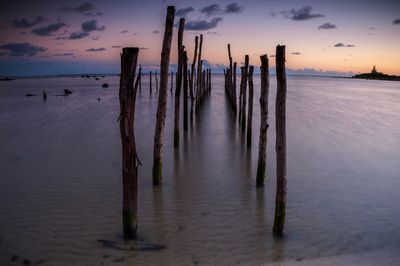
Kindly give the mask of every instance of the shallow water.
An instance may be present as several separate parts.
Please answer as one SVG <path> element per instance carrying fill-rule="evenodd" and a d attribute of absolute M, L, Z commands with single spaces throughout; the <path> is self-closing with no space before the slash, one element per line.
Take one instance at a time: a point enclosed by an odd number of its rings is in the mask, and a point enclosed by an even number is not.
<path fill-rule="evenodd" d="M 115 250 L 98 243 L 98 238 L 121 242 L 121 152 L 118 119 L 118 77 L 106 77 L 99 80 L 75 78 L 24 79 L 0 83 L 0 265 L 9 265 L 13 254 L 39 265 L 105 265 L 125 263 L 131 265 L 254 264 L 340 255 L 383 249 L 400 250 L 400 192 L 400 82 L 394 82 L 308 77 L 289 77 L 287 105 L 287 166 L 288 192 L 286 234 L 282 240 L 272 237 L 275 185 L 275 136 L 274 105 L 276 90 L 275 76 L 271 76 L 268 141 L 268 168 L 265 188 L 256 189 L 255 182 L 259 126 L 259 77 L 255 76 L 255 88 L 252 150 L 246 150 L 244 137 L 231 113 L 224 93 L 222 75 L 213 75 L 213 92 L 205 102 L 189 131 L 182 134 L 180 151 L 173 150 L 173 97 L 169 96 L 164 149 L 164 175 L 162 188 L 153 189 L 151 181 L 152 151 L 157 97 L 155 92 L 150 96 L 146 76 L 141 93 L 137 97 L 135 132 L 139 156 L 143 164 L 139 170 L 139 237 L 146 243 L 166 244 L 166 249 L 152 252 Z M 45 103 L 40 97 L 24 97 L 25 93 L 40 93 L 45 88 L 49 96 Z M 74 93 L 66 97 L 56 97 L 66 87 Z M 109 89 L 100 88 L 103 81 L 111 84 Z"/>

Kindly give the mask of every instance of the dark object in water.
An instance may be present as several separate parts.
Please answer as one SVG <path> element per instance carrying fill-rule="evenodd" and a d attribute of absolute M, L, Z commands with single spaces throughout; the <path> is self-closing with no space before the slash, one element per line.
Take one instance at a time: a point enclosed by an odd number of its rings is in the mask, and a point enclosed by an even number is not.
<path fill-rule="evenodd" d="M 24 95 L 27 97 L 32 97 L 37 95 L 34 94 L 28 93 Z"/>
<path fill-rule="evenodd" d="M 32 264 L 30 260 L 28 259 L 24 259 L 23 262 L 24 265 L 31 265 Z"/>
<path fill-rule="evenodd" d="M 134 241 L 137 242 L 131 245 L 127 245 L 123 243 L 119 243 L 115 241 L 109 240 L 97 240 L 97 242 L 101 243 L 110 248 L 111 248 L 124 251 L 156 251 L 161 250 L 166 248 L 166 246 L 162 244 L 154 244 L 142 242 Z"/>
<path fill-rule="evenodd" d="M 86 78 L 90 78 L 90 76 L 88 75 L 86 75 Z"/>
<path fill-rule="evenodd" d="M 100 97 L 96 99 L 99 101 L 102 99 Z"/>
<path fill-rule="evenodd" d="M 105 83 L 101 86 L 104 88 L 108 88 L 109 87 L 108 83 Z"/>
<path fill-rule="evenodd" d="M 81 74 L 81 78 L 84 78 L 86 76 L 82 75 Z"/>
<path fill-rule="evenodd" d="M 14 254 L 11 258 L 11 261 L 17 261 L 19 258 L 19 256 L 15 255 Z"/>
<path fill-rule="evenodd" d="M 71 92 L 73 91 L 67 90 L 69 89 L 64 89 L 64 95 L 66 96 L 73 93 Z"/>
<path fill-rule="evenodd" d="M 45 91 L 43 90 L 42 94 L 43 96 L 43 100 L 46 101 L 47 97 L 47 95 Z"/>
<path fill-rule="evenodd" d="M 95 80 L 99 80 L 98 76 L 97 78 L 96 76 Z"/>
<path fill-rule="evenodd" d="M 4 77 L 6 78 L 0 78 L 0 81 L 9 81 L 16 80 L 8 77 Z"/>

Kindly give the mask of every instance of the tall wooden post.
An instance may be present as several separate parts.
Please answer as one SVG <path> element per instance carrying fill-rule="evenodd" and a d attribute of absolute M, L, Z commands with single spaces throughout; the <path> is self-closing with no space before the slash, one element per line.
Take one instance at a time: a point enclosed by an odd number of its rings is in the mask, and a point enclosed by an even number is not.
<path fill-rule="evenodd" d="M 246 126 L 246 112 L 247 88 L 247 81 L 248 71 L 249 61 L 249 57 L 247 54 L 245 57 L 245 62 L 243 79 L 242 104 L 242 117 L 241 121 L 242 125 L 242 132 L 245 132 Z"/>
<path fill-rule="evenodd" d="M 239 115 L 238 119 L 239 123 L 239 127 L 241 126 L 242 116 L 242 110 L 243 92 L 243 87 L 244 79 L 245 67 L 241 67 L 241 79 L 239 91 Z"/>
<path fill-rule="evenodd" d="M 250 66 L 249 68 L 248 79 L 249 88 L 248 107 L 247 126 L 247 148 L 251 149 L 252 137 L 252 125 L 253 105 L 253 76 L 254 66 Z"/>
<path fill-rule="evenodd" d="M 158 102 L 156 122 L 154 139 L 153 162 L 152 174 L 153 178 L 153 185 L 156 186 L 160 185 L 162 180 L 162 148 L 165 122 L 167 105 L 167 98 L 168 72 L 170 57 L 171 46 L 175 13 L 175 6 L 168 6 L 165 27 L 161 57 L 160 68 L 160 89 L 159 93 Z"/>
<path fill-rule="evenodd" d="M 273 229 L 274 234 L 279 235 L 283 234 L 285 222 L 286 206 L 286 193 L 287 189 L 286 170 L 286 97 L 287 89 L 285 63 L 285 46 L 278 45 L 276 49 L 276 69 L 277 83 L 276 108 L 275 113 L 276 111 L 276 159 L 277 163 L 276 174 L 277 181 L 276 192 L 275 215 Z"/>
<path fill-rule="evenodd" d="M 200 100 L 199 98 L 201 89 L 202 77 L 202 50 L 203 36 L 204 35 L 200 34 L 200 39 L 199 50 L 198 61 L 197 74 L 197 78 L 196 97 L 196 107 L 198 107 L 199 101 Z"/>
<path fill-rule="evenodd" d="M 193 60 L 191 67 L 191 71 L 190 86 L 191 106 L 190 113 L 190 120 L 192 123 L 193 119 L 193 113 L 195 101 L 195 85 L 194 81 L 195 77 L 195 68 L 197 59 L 198 45 L 198 36 L 195 36 L 195 48 Z"/>
<path fill-rule="evenodd" d="M 183 56 L 183 71 L 184 75 L 183 80 L 183 107 L 184 111 L 183 118 L 183 123 L 184 131 L 187 131 L 188 129 L 188 82 L 189 84 L 188 78 L 190 75 L 188 72 L 187 60 L 188 60 L 186 51 L 184 51 Z"/>
<path fill-rule="evenodd" d="M 142 68 L 140 65 L 139 68 L 138 76 L 139 82 L 139 92 L 141 92 L 141 88 L 142 84 L 141 85 L 142 81 L 141 83 L 142 75 Z"/>
<path fill-rule="evenodd" d="M 236 83 L 236 76 L 237 62 L 234 62 L 233 71 L 233 92 L 234 108 L 234 112 L 236 116 L 237 113 L 237 99 L 236 86 L 237 88 Z"/>
<path fill-rule="evenodd" d="M 185 25 L 185 20 L 184 18 L 180 18 L 178 33 L 178 64 L 176 80 L 175 100 L 174 127 L 174 148 L 178 148 L 179 146 L 179 137 L 180 115 L 180 93 L 182 84 L 182 80 L 183 56 L 183 48 L 184 50 L 183 41 L 183 33 Z"/>
<path fill-rule="evenodd" d="M 150 83 L 150 95 L 152 92 L 152 71 L 150 71 L 150 77 L 149 75 Z"/>
<path fill-rule="evenodd" d="M 269 126 L 268 123 L 268 108 L 269 86 L 269 68 L 268 59 L 267 55 L 260 56 L 261 64 L 261 84 L 260 107 L 260 115 L 261 119 L 260 128 L 259 144 L 258 159 L 256 181 L 256 186 L 260 187 L 264 186 L 264 181 L 266 173 L 267 151 L 267 131 Z"/>
<path fill-rule="evenodd" d="M 155 72 L 155 76 L 156 88 L 156 92 L 158 92 L 159 85 L 158 80 L 158 74 L 156 70 Z"/>
<path fill-rule="evenodd" d="M 123 200 L 122 217 L 124 237 L 128 239 L 135 238 L 137 231 L 137 180 L 138 160 L 136 151 L 134 131 L 135 103 L 136 98 L 137 86 L 133 87 L 138 56 L 139 52 L 139 48 L 124 48 L 121 57 L 121 69 L 119 95 L 120 107 L 120 117 L 119 117 L 121 141 L 122 145 L 122 167 L 123 189 Z"/>
<path fill-rule="evenodd" d="M 173 71 L 171 71 L 171 84 L 170 91 L 172 95 L 173 93 Z"/>

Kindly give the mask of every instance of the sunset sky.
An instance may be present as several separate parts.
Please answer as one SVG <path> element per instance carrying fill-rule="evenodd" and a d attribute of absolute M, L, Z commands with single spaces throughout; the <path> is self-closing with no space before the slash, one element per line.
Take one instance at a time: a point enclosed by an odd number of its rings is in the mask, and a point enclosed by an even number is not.
<path fill-rule="evenodd" d="M 38 0 L 32 1 L 10 0 L 2 0 L 0 4 L 0 76 L 96 73 L 118 73 L 121 47 L 136 46 L 141 48 L 139 59 L 145 70 L 153 69 L 159 66 L 166 10 L 167 5 L 175 5 L 177 10 L 175 21 L 182 17 L 186 17 L 186 28 L 183 40 L 191 62 L 194 46 L 194 37 L 202 33 L 204 37 L 204 57 L 216 71 L 228 62 L 226 44 L 231 43 L 234 60 L 241 64 L 245 54 L 250 54 L 250 64 L 259 65 L 259 56 L 266 53 L 270 56 L 274 55 L 276 45 L 283 44 L 287 47 L 287 67 L 297 74 L 334 74 L 349 75 L 349 73 L 369 72 L 375 64 L 378 70 L 385 73 L 400 75 L 400 0 L 379 1 L 345 0 L 328 1 L 314 0 L 268 1 L 264 0 L 234 1 L 173 1 L 167 0 L 125 1 L 94 0 L 86 1 L 60 1 Z M 176 62 L 176 30 L 175 28 L 171 64 Z"/>

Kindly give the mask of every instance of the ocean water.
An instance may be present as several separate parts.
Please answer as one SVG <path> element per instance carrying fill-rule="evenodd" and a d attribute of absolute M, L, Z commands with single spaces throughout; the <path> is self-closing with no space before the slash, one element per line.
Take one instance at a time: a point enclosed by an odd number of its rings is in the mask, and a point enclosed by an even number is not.
<path fill-rule="evenodd" d="M 244 136 L 231 112 L 224 92 L 222 75 L 213 75 L 213 89 L 187 132 L 181 131 L 181 144 L 179 150 L 173 150 L 173 96 L 169 94 L 165 135 L 163 185 L 153 189 L 151 175 L 153 140 L 158 94 L 149 92 L 148 77 L 144 77 L 142 90 L 137 97 L 135 129 L 138 152 L 142 165 L 139 169 L 139 240 L 125 243 L 122 238 L 121 217 L 122 200 L 121 151 L 119 127 L 118 77 L 105 77 L 98 80 L 76 77 L 22 79 L 0 83 L 0 265 L 19 265 L 27 258 L 33 265 L 250 265 L 391 250 L 400 252 L 400 141 L 400 83 L 317 77 L 288 77 L 287 112 L 287 178 L 288 182 L 286 232 L 284 238 L 274 238 L 272 234 L 275 190 L 275 133 L 274 106 L 276 91 L 275 76 L 271 76 L 269 113 L 267 177 L 264 188 L 257 189 L 255 185 L 260 117 L 259 99 L 260 79 L 255 75 L 255 87 L 252 148 L 247 150 Z M 163 244 L 167 248 L 157 251 L 128 250 L 137 243 Z M 115 241 L 120 249 L 98 243 L 99 239 Z M 63 93 L 64 88 L 74 92 L 67 97 L 55 96 Z M 41 97 L 42 88 L 46 90 L 48 97 L 44 103 Z M 103 82 L 109 82 L 110 88 L 101 88 Z M 38 97 L 25 97 L 26 93 L 38 94 Z M 11 262 L 12 256 L 18 256 L 17 261 Z"/>

